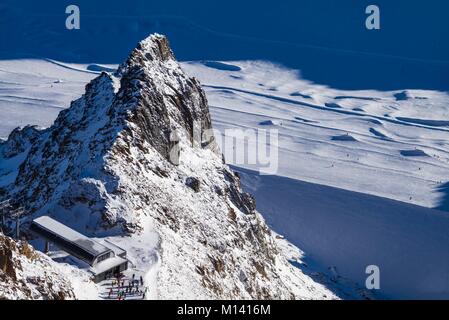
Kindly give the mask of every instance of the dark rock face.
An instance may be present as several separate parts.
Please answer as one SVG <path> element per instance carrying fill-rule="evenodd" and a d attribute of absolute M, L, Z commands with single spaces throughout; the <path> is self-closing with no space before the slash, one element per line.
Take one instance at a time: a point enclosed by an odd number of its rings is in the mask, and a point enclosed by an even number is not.
<path fill-rule="evenodd" d="M 112 139 L 105 139 L 104 144 L 97 140 L 96 133 L 91 127 L 104 126 L 109 119 L 105 116 L 107 107 L 113 99 L 114 90 L 111 77 L 106 74 L 102 74 L 86 86 L 86 93 L 79 99 L 73 102 L 70 108 L 62 111 L 58 116 L 53 126 L 41 132 L 39 138 L 35 140 L 25 158 L 24 162 L 20 165 L 14 188 L 10 192 L 10 197 L 16 202 L 20 202 L 32 212 L 37 210 L 51 200 L 57 188 L 62 186 L 66 182 L 77 179 L 82 170 L 89 166 L 89 161 L 98 155 L 97 148 L 102 147 L 106 148 L 112 143 Z"/>
<path fill-rule="evenodd" d="M 43 259 L 31 246 L 24 242 L 17 242 L 10 238 L 0 233 L 0 300 L 5 299 L 34 299 L 56 300 L 73 299 L 74 295 L 71 286 L 63 277 L 56 274 L 48 262 Z M 33 264 L 35 272 L 32 276 L 25 274 L 24 270 L 29 268 Z"/>
<path fill-rule="evenodd" d="M 4 274 L 6 276 L 10 278 L 15 282 L 17 278 L 13 261 L 13 251 L 16 250 L 16 246 L 12 239 L 5 237 L 1 235 L 0 249 L 0 269 Z"/>
<path fill-rule="evenodd" d="M 12 131 L 8 138 L 8 140 L 2 143 L 2 149 L 3 157 L 7 159 L 15 156 L 23 152 L 33 144 L 40 135 L 40 131 L 34 126 L 27 126 L 23 128 L 17 128 Z"/>
<path fill-rule="evenodd" d="M 194 177 L 188 177 L 186 181 L 186 185 L 196 192 L 199 192 L 200 190 L 200 180 Z"/>
<path fill-rule="evenodd" d="M 243 213 L 248 214 L 254 214 L 256 209 L 256 204 L 255 200 L 253 196 L 247 193 L 241 191 L 241 185 L 239 175 L 227 170 L 224 173 L 224 177 L 228 184 L 228 191 L 231 200 Z"/>
<path fill-rule="evenodd" d="M 155 150 L 166 160 L 170 160 L 171 138 L 174 132 L 182 132 L 192 145 L 217 151 L 218 149 L 212 136 L 208 141 L 195 141 L 195 129 L 200 135 L 212 127 L 206 96 L 197 80 L 186 75 L 175 61 L 167 39 L 159 35 L 155 35 L 139 43 L 114 75 L 103 73 L 86 85 L 86 93 L 60 113 L 52 127 L 41 131 L 33 127 L 14 130 L 9 139 L 1 144 L 2 157 L 8 158 L 22 153 L 24 159 L 18 168 L 17 177 L 12 185 L 2 189 L 0 200 L 11 199 L 25 207 L 28 213 L 38 213 L 55 205 L 68 209 L 78 204 L 89 206 L 89 211 L 102 217 L 102 226 L 116 226 L 118 221 L 122 224 L 127 224 L 122 219 L 112 218 L 111 214 L 106 211 L 108 196 L 120 194 L 119 187 L 120 177 L 110 171 L 110 163 L 119 158 L 124 161 L 134 161 L 129 149 L 135 145 L 143 153 L 147 152 L 149 147 Z M 240 193 L 239 186 L 233 186 L 234 178 L 230 178 L 231 195 L 238 207 L 249 213 L 253 211 L 250 199 Z M 103 182 L 104 191 L 92 179 Z M 167 171 L 159 168 L 159 172 Z"/>
<path fill-rule="evenodd" d="M 163 62 L 174 61 L 174 56 L 165 37 L 157 36 L 150 42 L 141 42 L 132 52 L 125 63 L 120 66 L 117 74 L 121 76 L 121 89 L 118 93 L 115 105 L 127 105 L 127 109 L 133 109 L 132 115 L 127 119 L 141 129 L 139 138 L 151 143 L 153 147 L 167 159 L 169 154 L 170 134 L 175 128 L 170 123 L 170 117 L 189 134 L 189 138 L 193 139 L 194 124 L 198 124 L 201 133 L 212 128 L 206 96 L 199 83 L 196 79 L 187 77 L 177 69 L 171 69 Z M 123 111 L 123 109 L 112 106 L 111 111 Z M 167 109 L 167 104 L 173 106 L 176 110 Z M 155 78 L 155 72 L 159 73 Z"/>
<path fill-rule="evenodd" d="M 131 53 L 126 62 L 119 67 L 118 72 L 119 75 L 124 75 L 122 74 L 127 73 L 127 68 L 134 66 L 143 66 L 146 60 L 152 61 L 156 60 L 161 61 L 175 60 L 174 54 L 171 49 L 167 38 L 162 36 L 156 36 L 158 35 L 152 37 L 152 41 L 151 43 L 143 41 L 139 43 L 136 47 Z"/>

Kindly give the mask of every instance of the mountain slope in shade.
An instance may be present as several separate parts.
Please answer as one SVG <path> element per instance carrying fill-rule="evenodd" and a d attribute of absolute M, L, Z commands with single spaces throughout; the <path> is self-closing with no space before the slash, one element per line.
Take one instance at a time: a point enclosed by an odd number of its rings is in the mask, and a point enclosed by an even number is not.
<path fill-rule="evenodd" d="M 42 130 L 31 126 L 15 130 L 7 141 L 0 143 L 0 159 L 4 171 L 0 179 L 0 200 L 10 199 L 26 208 L 29 219 L 47 214 L 90 236 L 111 238 L 128 249 L 129 259 L 146 274 L 145 281 L 151 281 L 150 296 L 154 298 L 254 298 L 258 299 L 323 298 L 337 298 L 334 294 L 291 265 L 276 243 L 275 238 L 255 208 L 255 202 L 251 195 L 241 191 L 239 177 L 225 165 L 213 139 L 196 139 L 194 132 L 205 132 L 212 128 L 206 97 L 197 80 L 186 75 L 177 63 L 165 37 L 153 35 L 139 43 L 114 75 L 103 73 L 87 84 L 85 94 L 60 113 L 52 127 Z M 177 136 L 180 152 L 179 165 L 170 156 L 173 135 Z"/>

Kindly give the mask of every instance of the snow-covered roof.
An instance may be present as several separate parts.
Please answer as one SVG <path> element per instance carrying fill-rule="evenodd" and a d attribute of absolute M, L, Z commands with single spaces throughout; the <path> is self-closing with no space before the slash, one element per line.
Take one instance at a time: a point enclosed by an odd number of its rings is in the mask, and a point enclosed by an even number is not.
<path fill-rule="evenodd" d="M 78 247 L 96 257 L 104 253 L 111 251 L 109 248 L 87 237 L 76 231 L 57 221 L 53 219 L 48 216 L 41 216 L 41 217 L 34 219 L 33 223 L 43 229 L 56 235 L 64 240 L 76 245 Z"/>
<path fill-rule="evenodd" d="M 126 255 L 126 250 L 122 248 L 117 245 L 106 239 L 97 239 L 98 242 L 113 251 L 115 255 L 119 256 Z"/>
<path fill-rule="evenodd" d="M 100 262 L 93 266 L 89 268 L 90 271 L 96 275 L 112 269 L 127 262 L 127 259 L 122 258 L 118 256 L 115 256 Z"/>

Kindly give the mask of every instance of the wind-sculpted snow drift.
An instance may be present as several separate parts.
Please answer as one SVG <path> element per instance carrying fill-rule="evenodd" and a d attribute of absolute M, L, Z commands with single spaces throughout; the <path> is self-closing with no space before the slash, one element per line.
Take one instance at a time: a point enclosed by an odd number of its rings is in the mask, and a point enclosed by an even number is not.
<path fill-rule="evenodd" d="M 27 208 L 28 219 L 45 214 L 53 216 L 89 235 L 102 236 L 113 236 L 138 237 L 155 232 L 158 236 L 157 253 L 161 260 L 157 275 L 157 297 L 165 298 L 336 298 L 333 294 L 291 266 L 276 245 L 274 237 L 260 215 L 256 212 L 254 198 L 241 191 L 239 177 L 225 165 L 213 139 L 206 141 L 195 141 L 192 136 L 193 124 L 199 124 L 202 133 L 212 128 L 206 97 L 197 80 L 186 75 L 176 61 L 165 37 L 155 34 L 139 43 L 115 74 L 102 73 L 87 85 L 85 94 L 60 113 L 54 124 L 44 131 L 31 126 L 16 130 L 0 146 L 0 160 L 9 164 L 7 173 L 1 176 L 0 200 L 9 199 Z M 170 137 L 174 131 L 179 136 L 180 164 L 175 166 L 170 160 Z"/>

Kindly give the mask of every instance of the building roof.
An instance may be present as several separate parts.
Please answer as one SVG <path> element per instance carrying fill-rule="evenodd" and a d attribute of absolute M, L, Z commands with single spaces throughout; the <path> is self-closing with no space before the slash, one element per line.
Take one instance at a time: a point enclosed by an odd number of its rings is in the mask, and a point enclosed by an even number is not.
<path fill-rule="evenodd" d="M 53 219 L 47 216 L 42 216 L 38 218 L 33 220 L 33 223 L 43 229 L 54 234 L 62 239 L 71 243 L 95 257 L 100 255 L 112 251 L 109 248 L 87 237 L 76 231 Z"/>
<path fill-rule="evenodd" d="M 127 262 L 128 260 L 118 256 L 113 257 L 105 260 L 98 263 L 94 266 L 90 267 L 89 269 L 93 274 L 97 275 L 109 270 L 110 270 Z"/>
<path fill-rule="evenodd" d="M 106 239 L 96 239 L 99 243 L 110 249 L 114 252 L 115 255 L 120 256 L 126 256 L 126 250 L 125 250 L 114 243 Z"/>

